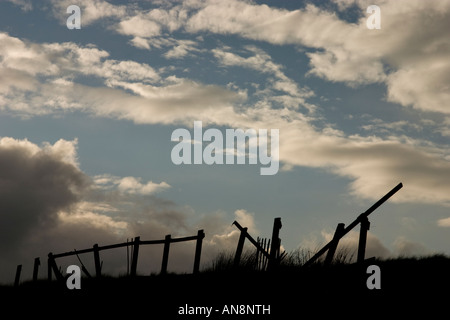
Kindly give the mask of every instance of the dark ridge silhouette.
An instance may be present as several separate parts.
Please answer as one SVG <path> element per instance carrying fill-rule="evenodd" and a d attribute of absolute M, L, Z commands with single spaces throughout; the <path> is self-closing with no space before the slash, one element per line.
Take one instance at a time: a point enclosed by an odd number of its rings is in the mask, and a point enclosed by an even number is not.
<path fill-rule="evenodd" d="M 232 262 L 234 258 L 229 254 L 228 264 L 221 266 L 216 264 L 214 268 L 195 274 L 166 274 L 153 276 L 82 278 L 80 290 L 68 290 L 64 281 L 50 281 L 44 280 L 25 282 L 19 287 L 0 287 L 2 301 L 20 302 L 28 307 L 48 309 L 56 313 L 83 310 L 89 314 L 106 315 L 116 315 L 122 311 L 133 312 L 144 315 L 162 314 L 159 319 L 183 319 L 178 314 L 179 308 L 187 304 L 193 306 L 211 306 L 217 310 L 226 305 L 248 305 L 259 304 L 270 305 L 271 315 L 259 315 L 254 317 L 280 319 L 295 316 L 299 319 L 307 314 L 315 314 L 321 318 L 326 315 L 335 316 L 340 313 L 352 315 L 355 308 L 371 315 L 391 315 L 395 311 L 406 315 L 421 311 L 433 312 L 448 298 L 447 290 L 450 285 L 450 258 L 442 255 L 418 258 L 402 258 L 387 260 L 372 259 L 362 264 L 358 263 L 352 264 L 347 263 L 327 265 L 323 263 L 316 263 L 308 267 L 281 264 L 275 272 L 256 271 L 243 267 L 236 268 Z M 368 290 L 366 283 L 368 276 L 366 269 L 371 263 L 381 268 L 381 289 Z M 226 315 L 216 314 L 214 318 L 224 319 Z"/>

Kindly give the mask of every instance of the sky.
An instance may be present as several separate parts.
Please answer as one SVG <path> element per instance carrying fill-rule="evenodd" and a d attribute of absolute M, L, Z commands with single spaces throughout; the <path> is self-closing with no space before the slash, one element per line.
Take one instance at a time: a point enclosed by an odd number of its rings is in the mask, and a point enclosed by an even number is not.
<path fill-rule="evenodd" d="M 280 236 L 284 250 L 316 250 L 330 240 L 338 223 L 348 224 L 401 181 L 405 187 L 371 215 L 366 255 L 383 258 L 440 253 L 450 254 L 450 107 L 450 1 L 393 0 L 265 1 L 231 0 L 141 1 L 9 0 L 0 2 L 0 282 L 13 282 L 16 265 L 23 264 L 23 279 L 31 276 L 34 257 L 40 257 L 44 267 L 47 254 L 123 242 L 137 236 L 148 240 L 195 235 L 198 229 L 205 229 L 202 257 L 203 269 L 220 251 L 234 252 L 240 232 L 231 224 L 235 219 L 255 237 L 270 237 L 274 218 L 282 217 Z M 277 153 L 279 171 L 271 175 L 261 175 L 262 160 L 250 164 L 251 153 L 247 151 L 245 164 L 175 164 L 171 155 L 176 146 L 207 148 L 209 141 L 199 141 L 193 136 L 195 120 L 202 122 L 203 132 L 225 133 L 228 129 L 252 129 L 259 133 L 279 129 Z M 194 255 L 194 242 L 172 245 L 168 271 L 191 272 Z M 141 250 L 138 273 L 159 272 L 163 248 L 154 246 Z M 126 271 L 126 251 L 102 252 L 104 272 L 118 275 Z M 366 10 L 371 4 L 380 7 L 380 28 L 367 28 L 373 12 Z M 359 226 L 341 240 L 341 246 L 356 249 Z M 67 22 L 74 22 L 69 5 L 80 7 L 80 28 L 68 29 Z M 179 128 L 193 135 L 181 144 L 171 136 Z M 91 255 L 81 255 L 82 262 L 93 271 Z M 79 262 L 65 257 L 57 261 L 62 267 Z M 217 157 L 231 150 L 216 150 Z"/>

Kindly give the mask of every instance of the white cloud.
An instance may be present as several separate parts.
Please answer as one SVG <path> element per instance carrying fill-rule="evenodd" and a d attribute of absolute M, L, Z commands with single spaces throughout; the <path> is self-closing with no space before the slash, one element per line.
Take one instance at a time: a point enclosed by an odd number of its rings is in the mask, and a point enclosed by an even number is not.
<path fill-rule="evenodd" d="M 394 253 L 399 256 L 404 257 L 417 256 L 421 256 L 426 255 L 431 253 L 431 251 L 422 244 L 421 243 L 413 242 L 409 240 L 402 236 L 399 236 L 394 242 Z"/>
<path fill-rule="evenodd" d="M 188 80 L 169 77 L 162 81 L 156 71 L 148 65 L 131 61 L 122 61 L 107 59 L 109 54 L 92 46 L 80 47 L 72 43 L 35 44 L 26 42 L 3 33 L 0 37 L 10 44 L 0 50 L 0 74 L 8 77 L 9 81 L 0 82 L 0 92 L 2 96 L 0 108 L 11 110 L 26 116 L 53 113 L 63 109 L 80 109 L 97 115 L 118 117 L 132 120 L 139 123 L 171 123 L 189 115 L 193 117 L 201 112 L 207 114 L 213 113 L 213 108 L 231 107 L 232 103 L 246 98 L 243 92 L 233 92 L 214 85 L 205 85 Z M 85 86 L 75 82 L 79 76 L 96 76 L 110 88 Z M 123 89 L 134 91 L 134 96 Z"/>
<path fill-rule="evenodd" d="M 449 113 L 449 109 L 445 107 L 449 97 L 448 89 L 450 82 L 449 74 L 450 65 L 447 58 L 449 54 L 448 38 L 445 31 L 449 28 L 450 3 L 436 0 L 424 2 L 419 0 L 404 2 L 384 0 L 378 3 L 381 9 L 383 22 L 381 30 L 367 30 L 366 25 L 367 15 L 365 11 L 370 2 L 364 1 L 351 1 L 361 9 L 362 18 L 356 23 L 348 23 L 339 19 L 337 15 L 309 4 L 302 10 L 289 11 L 237 0 L 226 2 L 213 0 L 194 5 L 188 1 L 176 7 L 178 11 L 191 12 L 189 16 L 184 15 L 181 21 L 188 32 L 196 33 L 204 31 L 222 34 L 237 34 L 245 38 L 264 41 L 275 44 L 297 44 L 318 50 L 307 53 L 311 68 L 309 73 L 332 81 L 344 82 L 353 86 L 370 83 L 383 83 L 387 85 L 387 100 L 406 106 L 412 106 L 422 110 Z M 350 4 L 338 2 L 339 8 L 344 11 Z M 225 61 L 236 58 L 229 55 L 221 57 Z M 181 28 L 180 24 L 172 24 L 172 28 Z"/>
<path fill-rule="evenodd" d="M 193 52 L 198 52 L 203 51 L 196 47 L 197 42 L 190 40 L 175 40 L 176 45 L 171 49 L 164 54 L 164 55 L 167 59 L 182 58 L 189 54 Z"/>
<path fill-rule="evenodd" d="M 36 156 L 42 153 L 49 155 L 59 161 L 78 167 L 77 148 L 78 140 L 76 139 L 70 141 L 62 139 L 56 141 L 53 145 L 47 142 L 44 142 L 42 148 L 26 139 L 22 140 L 16 139 L 9 137 L 0 137 L 0 148 L 7 149 L 22 149 L 22 152 L 26 152 L 30 156 Z"/>
<path fill-rule="evenodd" d="M 132 35 L 135 37 L 139 37 L 146 38 L 156 36 L 161 33 L 161 26 L 155 22 L 151 21 L 140 15 L 138 15 L 121 21 L 118 25 L 117 31 L 122 34 L 127 35 Z"/>
<path fill-rule="evenodd" d="M 134 37 L 130 42 L 132 45 L 138 48 L 145 49 L 150 49 L 150 45 L 148 40 L 144 38 L 140 37 Z"/>
<path fill-rule="evenodd" d="M 170 185 L 165 182 L 158 183 L 154 183 L 150 181 L 144 184 L 139 181 L 141 180 L 134 177 L 123 177 L 119 182 L 117 187 L 120 191 L 134 194 L 135 193 L 146 195 L 144 194 L 152 194 L 170 188 Z"/>
<path fill-rule="evenodd" d="M 438 226 L 443 227 L 450 227 L 450 217 L 446 218 L 443 218 L 438 220 L 437 222 Z"/>
<path fill-rule="evenodd" d="M 141 182 L 142 178 L 130 177 L 132 176 L 122 178 L 106 174 L 104 175 L 98 175 L 94 177 L 94 181 L 100 188 L 106 189 L 117 188 L 121 192 L 130 194 L 134 194 L 147 195 L 156 193 L 169 189 L 170 185 L 164 181 L 160 183 L 155 183 L 151 181 L 144 183 Z"/>
<path fill-rule="evenodd" d="M 106 204 L 101 204 L 83 201 L 81 201 L 71 208 L 70 213 L 62 211 L 58 213 L 59 224 L 60 222 L 64 228 L 64 224 L 74 224 L 82 226 L 87 225 L 113 233 L 119 234 L 127 230 L 128 226 L 128 223 L 124 221 L 116 221 L 111 216 L 101 213 L 101 211 L 116 211 L 116 209 Z"/>

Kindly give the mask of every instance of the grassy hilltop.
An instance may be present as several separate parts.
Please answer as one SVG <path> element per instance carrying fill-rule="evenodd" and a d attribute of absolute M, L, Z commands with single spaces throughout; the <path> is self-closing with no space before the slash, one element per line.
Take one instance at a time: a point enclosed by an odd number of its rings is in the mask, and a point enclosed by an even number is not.
<path fill-rule="evenodd" d="M 353 310 L 357 307 L 366 310 L 372 315 L 390 310 L 404 314 L 422 311 L 437 311 L 448 298 L 448 289 L 450 285 L 450 258 L 441 255 L 419 258 L 400 258 L 388 260 L 373 260 L 363 265 L 344 263 L 337 263 L 327 267 L 318 263 L 306 268 L 292 263 L 285 263 L 272 272 L 253 270 L 244 264 L 239 268 L 232 268 L 230 261 L 221 257 L 208 269 L 196 274 L 175 274 L 128 277 L 111 277 L 107 276 L 97 279 L 81 278 L 81 290 L 68 290 L 64 282 L 51 281 L 25 282 L 16 288 L 1 287 L 2 301 L 20 301 L 39 310 L 45 306 L 55 311 L 67 312 L 68 308 L 76 313 L 86 309 L 104 315 L 125 311 L 130 312 L 155 312 L 165 316 L 154 319 L 167 319 L 188 317 L 201 319 L 205 316 L 178 315 L 179 308 L 187 304 L 191 306 L 210 306 L 219 309 L 226 305 L 236 304 L 245 305 L 259 304 L 270 305 L 271 315 L 254 315 L 254 317 L 280 319 L 294 315 L 302 315 L 309 310 L 321 315 L 335 315 L 340 312 L 355 315 Z M 381 271 L 381 290 L 367 289 L 366 282 L 368 277 L 367 266 L 372 264 L 379 266 Z M 225 318 L 227 315 L 215 314 L 210 317 Z M 232 319 L 240 315 L 228 315 Z"/>

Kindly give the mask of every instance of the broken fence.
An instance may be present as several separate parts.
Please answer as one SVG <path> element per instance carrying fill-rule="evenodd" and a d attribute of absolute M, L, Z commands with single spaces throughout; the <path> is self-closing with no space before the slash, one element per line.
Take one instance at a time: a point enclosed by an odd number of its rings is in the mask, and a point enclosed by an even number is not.
<path fill-rule="evenodd" d="M 95 270 L 95 276 L 100 278 L 101 274 L 102 264 L 100 257 L 100 252 L 106 250 L 124 247 L 127 247 L 127 253 L 128 251 L 128 247 L 131 246 L 131 267 L 128 272 L 132 276 L 136 276 L 139 253 L 139 249 L 141 245 L 149 245 L 164 244 L 161 268 L 161 274 L 167 273 L 167 268 L 168 264 L 170 247 L 171 243 L 190 241 L 196 241 L 195 253 L 193 271 L 194 275 L 199 272 L 202 244 L 205 234 L 203 230 L 199 230 L 197 234 L 198 235 L 178 238 L 172 238 L 171 235 L 166 235 L 164 239 L 158 240 L 141 240 L 139 236 L 134 238 L 134 240 L 116 244 L 101 246 L 94 244 L 92 248 L 71 251 L 57 254 L 49 253 L 48 256 L 48 280 L 52 280 L 53 274 L 55 274 L 57 280 L 64 279 L 56 263 L 56 259 L 76 255 L 87 253 L 93 253 Z M 40 259 L 35 257 L 33 271 L 33 281 L 37 280 L 40 263 Z M 17 265 L 15 280 L 14 286 L 18 286 L 20 281 L 20 276 L 22 268 L 22 265 Z M 80 260 L 83 272 L 89 277 L 91 276 Z"/>

